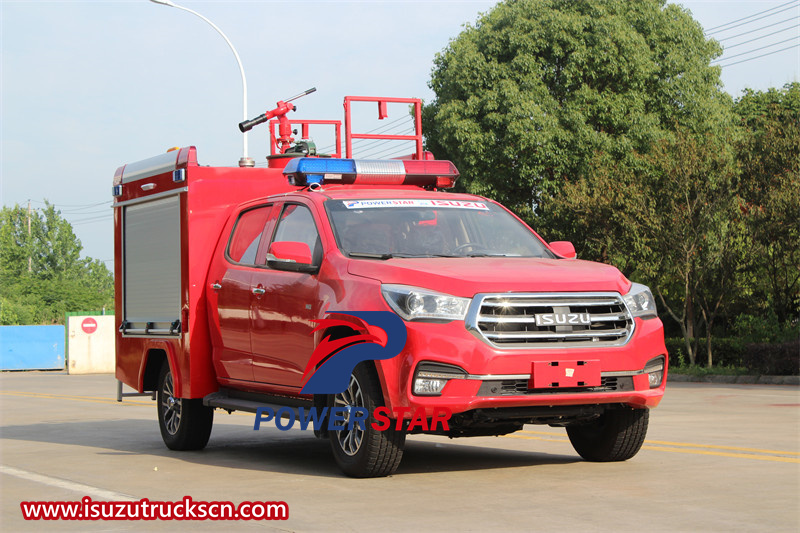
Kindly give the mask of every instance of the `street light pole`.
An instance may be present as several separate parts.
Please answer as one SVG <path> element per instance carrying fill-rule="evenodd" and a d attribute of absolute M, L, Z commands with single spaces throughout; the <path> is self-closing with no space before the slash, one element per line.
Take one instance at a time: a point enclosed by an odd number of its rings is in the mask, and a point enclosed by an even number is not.
<path fill-rule="evenodd" d="M 182 10 L 190 13 L 202 19 L 221 35 L 232 51 L 236 60 L 241 74 L 243 94 L 243 121 L 248 120 L 247 103 L 247 86 L 245 74 L 241 60 L 235 48 L 229 39 L 222 31 L 222 30 L 207 18 L 193 10 L 176 4 L 169 0 L 150 0 L 151 2 Z M 239 167 L 253 167 L 255 163 L 253 159 L 248 156 L 248 135 L 245 131 L 243 134 L 243 155 L 239 162 Z"/>

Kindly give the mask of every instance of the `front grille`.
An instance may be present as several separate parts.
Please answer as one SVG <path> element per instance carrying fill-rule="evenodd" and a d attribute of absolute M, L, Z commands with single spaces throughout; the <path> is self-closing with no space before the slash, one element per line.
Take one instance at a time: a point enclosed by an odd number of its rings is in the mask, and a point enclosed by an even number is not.
<path fill-rule="evenodd" d="M 479 390 L 477 396 L 510 396 L 536 394 L 558 394 L 604 392 L 615 392 L 630 391 L 634 390 L 632 377 L 628 376 L 620 377 L 609 377 L 602 377 L 601 385 L 596 387 L 581 387 L 534 389 L 529 389 L 529 380 L 508 380 L 484 381 Z"/>
<path fill-rule="evenodd" d="M 619 346 L 625 344 L 633 333 L 634 322 L 619 293 L 563 294 L 510 294 L 484 294 L 475 296 L 467 318 L 467 327 L 485 341 L 498 348 L 539 348 Z M 559 323 L 551 325 L 543 325 L 545 321 Z M 538 324 L 536 315 L 541 315 Z"/>

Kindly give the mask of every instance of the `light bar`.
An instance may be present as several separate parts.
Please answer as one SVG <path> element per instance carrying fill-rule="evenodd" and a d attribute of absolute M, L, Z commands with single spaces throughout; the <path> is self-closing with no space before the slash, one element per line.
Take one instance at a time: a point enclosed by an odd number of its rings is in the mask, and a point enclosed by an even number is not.
<path fill-rule="evenodd" d="M 393 185 L 413 185 L 440 189 L 453 187 L 459 174 L 452 162 L 441 160 L 367 160 L 324 158 L 294 158 L 289 161 L 283 171 L 292 185 L 303 186 L 311 184 Z"/>

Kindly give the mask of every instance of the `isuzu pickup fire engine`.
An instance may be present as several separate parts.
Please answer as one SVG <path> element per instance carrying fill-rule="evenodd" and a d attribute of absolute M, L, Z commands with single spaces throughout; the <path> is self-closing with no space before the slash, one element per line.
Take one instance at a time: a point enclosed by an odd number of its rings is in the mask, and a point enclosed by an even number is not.
<path fill-rule="evenodd" d="M 118 168 L 114 177 L 116 320 L 116 378 L 141 393 L 153 393 L 157 400 L 158 420 L 164 443 L 172 450 L 202 449 L 209 440 L 215 408 L 263 413 L 265 408 L 277 409 L 276 424 L 315 409 L 314 434 L 330 439 L 335 460 L 346 474 L 359 477 L 385 476 L 398 469 L 407 433 L 432 433 L 452 437 L 504 435 L 534 423 L 564 427 L 577 453 L 589 461 L 623 461 L 635 456 L 645 439 L 649 411 L 663 396 L 668 366 L 663 331 L 650 289 L 627 279 L 613 266 L 578 260 L 570 242 L 547 242 L 511 212 L 491 199 L 448 192 L 459 175 L 454 165 L 423 151 L 419 99 L 345 98 L 345 158 L 339 153 L 339 121 L 288 121 L 293 106 L 281 101 L 276 109 L 240 126 L 243 130 L 270 119 L 271 151 L 266 169 L 199 166 L 195 147 L 186 147 Z M 369 337 L 375 346 L 387 346 L 387 332 L 353 318 L 373 312 L 393 313 L 406 332 L 397 356 L 359 361 L 350 372 L 345 390 L 312 393 L 302 390 L 309 374 L 321 369 L 342 350 Z M 413 104 L 416 121 L 415 136 L 352 133 L 349 106 L 360 101 L 378 102 L 379 118 L 386 117 L 387 102 Z M 417 151 L 408 157 L 388 160 L 352 159 L 352 139 L 414 139 Z M 306 139 L 309 124 L 333 124 L 338 137 L 335 155 L 316 154 L 313 142 L 292 139 L 292 126 L 301 126 Z M 347 419 L 366 412 L 365 425 Z"/>

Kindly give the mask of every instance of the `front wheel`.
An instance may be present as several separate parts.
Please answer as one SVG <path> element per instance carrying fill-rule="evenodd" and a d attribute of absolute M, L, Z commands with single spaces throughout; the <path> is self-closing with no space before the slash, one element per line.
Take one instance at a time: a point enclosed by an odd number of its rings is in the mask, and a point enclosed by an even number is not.
<path fill-rule="evenodd" d="M 375 409 L 384 404 L 376 373 L 362 362 L 353 370 L 347 389 L 341 393 L 333 395 L 329 404 L 334 408 L 345 408 L 344 430 L 330 430 L 329 435 L 335 460 L 343 472 L 349 476 L 362 478 L 387 476 L 395 472 L 401 461 L 405 442 L 405 430 L 396 430 L 392 420 L 392 426 L 384 431 L 378 431 L 372 427 Z M 366 409 L 369 413 L 362 428 L 358 422 L 349 423 L 354 408 Z"/>
<path fill-rule="evenodd" d="M 623 407 L 609 409 L 597 419 L 590 423 L 570 425 L 566 428 L 570 440 L 576 452 L 587 461 L 602 462 L 625 461 L 636 455 L 640 449 L 645 439 L 648 426 L 649 414 L 649 409 L 635 409 Z"/>
<path fill-rule="evenodd" d="M 159 375 L 157 395 L 158 418 L 162 439 L 168 448 L 174 450 L 198 450 L 205 447 L 209 439 L 213 423 L 213 408 L 204 406 L 201 399 L 191 399 L 177 398 L 174 393 L 174 381 L 168 362 L 164 361 Z"/>

